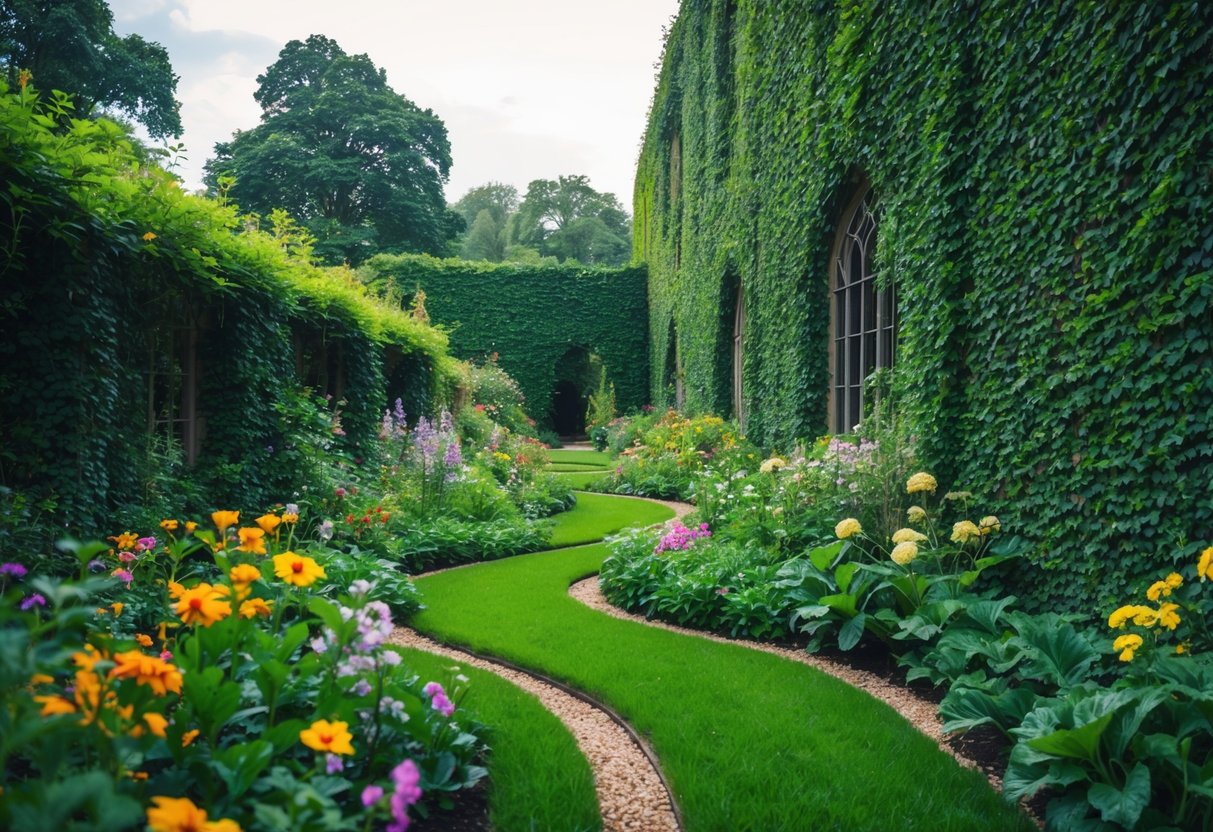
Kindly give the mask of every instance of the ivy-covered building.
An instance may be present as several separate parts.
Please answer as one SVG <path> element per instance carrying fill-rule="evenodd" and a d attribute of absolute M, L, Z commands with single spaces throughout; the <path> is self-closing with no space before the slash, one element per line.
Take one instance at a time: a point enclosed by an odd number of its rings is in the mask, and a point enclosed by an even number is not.
<path fill-rule="evenodd" d="M 849 2 L 685 0 L 667 42 L 636 181 L 634 250 L 650 267 L 651 390 L 655 400 L 736 415 L 759 442 L 783 448 L 800 439 L 850 430 L 863 415 L 866 379 L 890 367 L 894 399 L 917 436 L 920 459 L 945 482 L 972 490 L 1034 544 L 1036 595 L 1078 600 L 1119 593 L 1126 581 L 1186 560 L 1213 535 L 1213 5 L 1197 2 Z"/>

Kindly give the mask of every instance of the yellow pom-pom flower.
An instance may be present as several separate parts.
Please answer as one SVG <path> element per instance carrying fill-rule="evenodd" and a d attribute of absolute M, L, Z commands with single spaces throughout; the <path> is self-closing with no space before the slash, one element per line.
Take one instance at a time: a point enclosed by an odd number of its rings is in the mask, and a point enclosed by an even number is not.
<path fill-rule="evenodd" d="M 837 524 L 834 532 L 839 539 L 846 539 L 858 534 L 862 533 L 862 527 L 859 521 L 854 518 L 846 518 Z"/>
<path fill-rule="evenodd" d="M 990 515 L 982 518 L 979 524 L 980 533 L 983 535 L 1001 531 L 1001 522 L 996 516 Z"/>
<path fill-rule="evenodd" d="M 778 457 L 773 457 L 764 461 L 760 466 L 760 471 L 763 473 L 771 473 L 787 466 L 786 460 Z"/>
<path fill-rule="evenodd" d="M 916 559 L 919 550 L 916 543 L 907 541 L 897 544 L 893 549 L 890 556 L 893 561 L 902 566 L 906 566 Z"/>
<path fill-rule="evenodd" d="M 962 545 L 977 539 L 981 536 L 981 532 L 975 523 L 969 520 L 965 520 L 954 524 L 952 533 L 951 540 Z"/>
<path fill-rule="evenodd" d="M 908 542 L 917 543 L 925 542 L 928 540 L 927 536 L 915 530 L 908 528 L 901 528 L 893 534 L 891 539 L 894 544 L 899 544 Z"/>
<path fill-rule="evenodd" d="M 934 493 L 937 488 L 937 482 L 935 477 L 925 472 L 917 472 L 908 479 L 906 486 L 906 492 L 909 494 L 924 492 Z"/>
<path fill-rule="evenodd" d="M 908 521 L 912 524 L 922 523 L 926 518 L 926 510 L 920 506 L 914 505 L 907 510 L 907 515 Z"/>

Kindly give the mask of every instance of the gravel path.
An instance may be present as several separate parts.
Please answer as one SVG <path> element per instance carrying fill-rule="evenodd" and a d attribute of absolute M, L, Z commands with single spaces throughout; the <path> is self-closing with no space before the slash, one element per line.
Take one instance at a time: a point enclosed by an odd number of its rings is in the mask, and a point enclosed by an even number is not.
<path fill-rule="evenodd" d="M 408 628 L 397 626 L 390 643 L 448 657 L 458 662 L 494 673 L 536 696 L 544 706 L 561 720 L 571 732 L 592 769 L 605 832 L 681 832 L 669 795 L 649 758 L 626 731 L 601 710 L 584 701 L 527 674 L 437 643 Z"/>

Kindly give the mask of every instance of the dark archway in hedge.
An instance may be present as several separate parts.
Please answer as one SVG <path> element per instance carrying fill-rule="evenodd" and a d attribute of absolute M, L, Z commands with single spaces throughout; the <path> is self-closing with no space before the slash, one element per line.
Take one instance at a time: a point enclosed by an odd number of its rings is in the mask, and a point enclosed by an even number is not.
<path fill-rule="evenodd" d="M 526 411 L 544 427 L 553 428 L 553 393 L 563 376 L 560 369 L 569 350 L 578 347 L 602 359 L 608 381 L 615 384 L 617 406 L 621 412 L 648 404 L 649 372 L 649 321 L 646 266 L 615 269 L 554 265 L 499 264 L 458 260 L 442 260 L 419 255 L 382 255 L 368 260 L 359 273 L 368 284 L 393 288 L 407 303 L 419 288 L 426 292 L 425 307 L 432 321 L 449 329 L 451 352 L 461 358 L 477 358 L 497 353 L 499 364 L 517 380 L 526 399 Z"/>

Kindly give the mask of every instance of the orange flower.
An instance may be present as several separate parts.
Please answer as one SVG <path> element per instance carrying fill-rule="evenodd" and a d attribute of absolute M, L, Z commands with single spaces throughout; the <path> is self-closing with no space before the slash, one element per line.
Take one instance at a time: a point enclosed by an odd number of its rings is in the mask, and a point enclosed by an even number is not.
<path fill-rule="evenodd" d="M 163 715 L 153 712 L 145 714 L 143 718 L 154 735 L 161 738 L 165 738 L 168 721 Z"/>
<path fill-rule="evenodd" d="M 184 623 L 192 625 L 197 624 L 207 627 L 231 615 L 231 603 L 221 600 L 222 594 L 217 588 L 205 583 L 201 583 L 195 587 L 184 592 L 176 604 L 175 610 Z"/>
<path fill-rule="evenodd" d="M 136 641 L 140 646 L 147 648 L 152 646 L 153 642 L 152 638 L 146 634 L 139 633 L 134 636 Z"/>
<path fill-rule="evenodd" d="M 175 581 L 170 581 L 168 584 L 168 591 L 171 599 L 176 600 L 180 598 L 184 593 L 186 591 L 183 585 Z"/>
<path fill-rule="evenodd" d="M 208 821 L 206 811 L 198 807 L 189 798 L 174 798 L 162 796 L 154 796 L 151 801 L 156 805 L 146 810 L 148 827 L 153 832 L 240 832 L 240 827 L 233 821 L 227 819 Z"/>
<path fill-rule="evenodd" d="M 227 529 L 239 522 L 240 511 L 217 511 L 212 513 L 211 517 L 219 532 L 220 538 L 224 537 Z"/>
<path fill-rule="evenodd" d="M 108 539 L 114 542 L 116 547 L 120 550 L 128 550 L 134 548 L 138 540 L 138 535 L 128 531 L 116 536 L 109 536 Z"/>
<path fill-rule="evenodd" d="M 268 513 L 254 520 L 258 526 L 267 534 L 272 534 L 283 520 L 276 515 Z"/>
<path fill-rule="evenodd" d="M 185 524 L 185 530 L 187 534 L 192 534 L 196 529 L 198 525 L 195 521 L 187 521 Z"/>
<path fill-rule="evenodd" d="M 309 728 L 300 731 L 300 740 L 305 745 L 313 750 L 341 755 L 352 755 L 354 751 L 351 741 L 353 736 L 348 730 L 348 723 L 341 721 L 335 721 L 331 723 L 326 720 L 317 720 Z"/>
<path fill-rule="evenodd" d="M 162 529 L 169 532 L 175 532 L 179 527 L 179 521 L 175 519 L 162 519 L 159 524 Z"/>
<path fill-rule="evenodd" d="M 238 533 L 240 540 L 240 544 L 237 548 L 238 551 L 248 552 L 255 554 L 266 554 L 264 537 L 266 533 L 264 529 L 255 527 L 243 527 L 238 529 Z"/>
<path fill-rule="evenodd" d="M 239 611 L 240 616 L 247 619 L 251 619 L 257 616 L 268 617 L 272 612 L 272 602 L 268 602 L 260 598 L 255 598 L 244 601 L 240 606 Z"/>
<path fill-rule="evenodd" d="M 297 523 L 298 519 L 298 514 L 294 513 L 284 513 L 281 518 L 282 522 L 289 524 L 293 524 Z"/>
<path fill-rule="evenodd" d="M 325 578 L 326 574 L 323 568 L 312 558 L 296 554 L 288 551 L 273 558 L 276 575 L 288 583 L 296 586 L 305 587 L 310 585 L 320 578 Z"/>
<path fill-rule="evenodd" d="M 181 743 L 183 748 L 189 746 L 200 734 L 200 729 L 193 729 L 182 734 Z"/>
<path fill-rule="evenodd" d="M 109 673 L 109 678 L 126 679 L 135 679 L 138 684 L 150 686 L 156 695 L 163 696 L 170 692 L 181 693 L 182 675 L 175 666 L 157 657 L 149 656 L 137 650 L 115 654 L 114 659 L 116 665 Z"/>
<path fill-rule="evenodd" d="M 39 695 L 34 697 L 35 701 L 42 705 L 41 716 L 46 717 L 67 714 L 72 714 L 76 713 L 76 705 L 64 697 L 55 695 Z"/>
<path fill-rule="evenodd" d="M 121 602 L 114 602 L 111 606 L 112 611 L 115 616 L 121 615 L 125 605 Z"/>
<path fill-rule="evenodd" d="M 262 576 L 261 570 L 254 566 L 249 564 L 240 564 L 231 568 L 229 575 L 230 579 L 234 585 L 247 585 L 261 578 Z"/>

